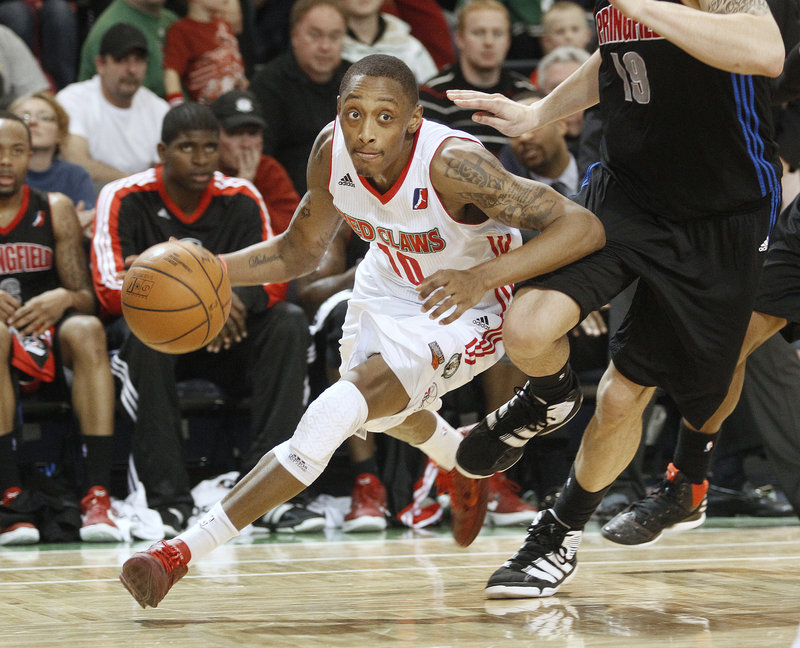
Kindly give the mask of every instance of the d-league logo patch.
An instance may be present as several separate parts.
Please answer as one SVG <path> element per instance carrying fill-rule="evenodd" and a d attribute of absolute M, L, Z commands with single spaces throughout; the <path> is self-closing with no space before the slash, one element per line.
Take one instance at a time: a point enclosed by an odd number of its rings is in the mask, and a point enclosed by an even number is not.
<path fill-rule="evenodd" d="M 351 187 L 355 188 L 355 183 L 353 182 L 351 177 L 349 173 L 347 173 L 338 181 L 338 185 Z"/>
<path fill-rule="evenodd" d="M 428 205 L 428 188 L 415 188 L 414 191 L 412 205 L 412 209 L 415 210 L 426 209 Z"/>

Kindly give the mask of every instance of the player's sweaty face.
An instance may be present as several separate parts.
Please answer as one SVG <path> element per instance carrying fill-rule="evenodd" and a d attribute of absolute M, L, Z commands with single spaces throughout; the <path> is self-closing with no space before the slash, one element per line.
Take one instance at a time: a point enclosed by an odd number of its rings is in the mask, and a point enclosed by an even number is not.
<path fill-rule="evenodd" d="M 356 169 L 360 175 L 380 181 L 396 179 L 407 163 L 409 147 L 414 129 L 408 131 L 415 109 L 406 98 L 401 86 L 396 80 L 379 77 L 357 76 L 350 83 L 339 103 L 339 117 L 346 146 Z"/>

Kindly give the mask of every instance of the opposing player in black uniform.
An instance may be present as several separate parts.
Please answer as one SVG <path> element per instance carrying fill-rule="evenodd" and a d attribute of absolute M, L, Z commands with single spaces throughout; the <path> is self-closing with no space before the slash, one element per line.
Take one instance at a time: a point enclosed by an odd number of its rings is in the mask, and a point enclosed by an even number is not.
<path fill-rule="evenodd" d="M 543 511 L 532 524 L 523 547 L 491 576 L 485 593 L 492 598 L 549 596 L 574 576 L 582 530 L 610 484 L 631 460 L 641 437 L 641 416 L 657 385 L 662 387 L 677 403 L 685 419 L 677 454 L 693 456 L 659 486 L 663 518 L 698 515 L 705 492 L 705 468 L 692 448 L 713 445 L 713 435 L 728 412 L 722 408 L 750 316 L 768 235 L 780 204 L 779 163 L 771 132 L 767 78 L 780 74 L 784 54 L 780 34 L 764 0 L 677 2 L 634 0 L 599 0 L 594 9 L 600 50 L 544 100 L 525 108 L 500 96 L 456 91 L 449 96 L 461 106 L 485 111 L 474 118 L 512 136 L 599 103 L 603 121 L 602 160 L 589 171 L 577 199 L 598 214 L 607 229 L 606 248 L 550 275 L 537 277 L 519 287 L 503 329 L 508 354 L 531 378 L 514 398 L 475 427 L 460 446 L 457 463 L 466 472 L 485 476 L 514 464 L 529 438 L 554 430 L 572 417 L 580 404 L 580 391 L 568 363 L 567 330 L 638 278 L 638 287 L 631 309 L 611 345 L 612 361 L 599 385 L 597 409 L 586 430 L 570 476 L 553 510 Z M 436 290 L 442 281 L 428 283 L 425 290 Z"/>
<path fill-rule="evenodd" d="M 111 367 L 122 382 L 121 402 L 136 425 L 132 440 L 134 462 L 148 495 L 148 504 L 160 512 L 168 535 L 179 533 L 192 511 L 193 503 L 182 450 L 181 427 L 176 381 L 187 378 L 207 378 L 237 397 L 257 384 L 260 396 L 251 399 L 250 440 L 242 455 L 242 469 L 250 469 L 266 451 L 290 436 L 302 414 L 307 350 L 310 340 L 307 320 L 299 307 L 283 301 L 287 284 L 273 284 L 265 289 L 260 286 L 235 288 L 230 316 L 219 336 L 204 350 L 178 356 L 155 352 L 129 333 L 122 317 L 115 320 L 123 341 Z M 197 241 L 213 252 L 224 253 L 271 238 L 272 233 L 262 198 L 250 182 L 215 172 L 218 164 L 218 123 L 210 108 L 189 103 L 173 108 L 164 119 L 159 150 L 164 165 L 106 185 L 98 198 L 95 232 L 92 247 L 94 288 L 104 309 L 112 315 L 120 315 L 121 274 L 135 255 L 172 237 Z M 280 515 L 308 513 L 287 507 Z"/>
<path fill-rule="evenodd" d="M 86 541 L 121 541 L 122 535 L 111 517 L 108 493 L 112 458 L 114 393 L 102 324 L 95 315 L 96 307 L 82 240 L 81 227 L 71 200 L 61 193 L 45 194 L 24 184 L 31 153 L 30 131 L 18 116 L 4 112 L 0 114 L 0 342 L 0 496 L 4 508 L 0 516 L 0 545 L 37 543 L 41 537 L 31 514 L 33 500 L 27 500 L 15 454 L 12 435 L 16 414 L 16 391 L 22 382 L 31 387 L 38 382 L 62 382 L 60 364 L 73 370 L 72 402 L 80 427 L 86 468 L 80 537 Z"/>

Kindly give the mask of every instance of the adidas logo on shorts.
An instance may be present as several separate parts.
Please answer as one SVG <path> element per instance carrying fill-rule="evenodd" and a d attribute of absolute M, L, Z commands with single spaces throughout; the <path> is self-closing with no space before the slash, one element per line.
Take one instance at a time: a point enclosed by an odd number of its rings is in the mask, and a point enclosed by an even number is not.
<path fill-rule="evenodd" d="M 487 331 L 490 327 L 489 324 L 489 318 L 486 316 L 481 316 L 477 318 L 471 323 Z"/>
<path fill-rule="evenodd" d="M 349 173 L 347 173 L 339 180 L 338 185 L 353 187 L 354 189 L 355 185 L 354 182 L 353 182 Z"/>

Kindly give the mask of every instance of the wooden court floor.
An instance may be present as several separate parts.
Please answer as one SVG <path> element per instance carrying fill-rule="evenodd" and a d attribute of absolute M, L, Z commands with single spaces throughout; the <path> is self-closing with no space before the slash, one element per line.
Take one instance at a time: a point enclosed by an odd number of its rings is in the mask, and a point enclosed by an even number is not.
<path fill-rule="evenodd" d="M 54 545 L 31 548 L 0 548 L 0 644 L 1 648 L 60 647 L 190 648 L 268 646 L 300 648 L 374 646 L 479 647 L 503 646 L 635 648 L 800 648 L 800 523 L 794 518 L 781 522 L 750 519 L 711 520 L 697 530 L 666 536 L 650 548 L 626 549 L 605 542 L 594 527 L 585 533 L 576 578 L 554 598 L 518 601 L 485 601 L 481 592 L 487 576 L 520 544 L 524 529 L 484 530 L 469 549 L 458 548 L 444 529 L 422 534 L 391 530 L 387 534 L 279 536 L 263 540 L 238 539 L 193 566 L 157 609 L 141 610 L 116 579 L 121 564 L 136 545 Z"/>

